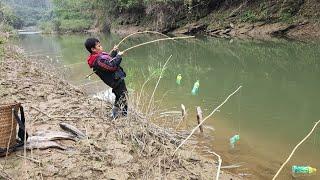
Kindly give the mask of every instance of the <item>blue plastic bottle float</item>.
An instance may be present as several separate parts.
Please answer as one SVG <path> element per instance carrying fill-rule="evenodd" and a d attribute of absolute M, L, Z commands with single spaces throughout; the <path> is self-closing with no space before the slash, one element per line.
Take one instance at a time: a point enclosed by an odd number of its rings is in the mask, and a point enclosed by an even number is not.
<path fill-rule="evenodd" d="M 199 89 L 200 83 L 199 85 L 199 80 L 197 80 L 194 84 L 192 91 L 191 90 L 192 95 L 197 95 L 199 93 Z"/>
<path fill-rule="evenodd" d="M 236 134 L 238 135 L 234 135 L 234 136 L 230 138 L 230 144 L 231 148 L 234 148 L 236 143 L 240 140 L 240 135 Z"/>
<path fill-rule="evenodd" d="M 295 174 L 306 175 L 310 175 L 316 173 L 317 169 L 309 166 L 299 166 L 296 165 L 292 166 L 292 173 Z"/>
<path fill-rule="evenodd" d="M 176 77 L 176 82 L 179 86 L 181 84 L 181 80 L 182 78 L 181 74 L 178 74 L 177 79 Z"/>

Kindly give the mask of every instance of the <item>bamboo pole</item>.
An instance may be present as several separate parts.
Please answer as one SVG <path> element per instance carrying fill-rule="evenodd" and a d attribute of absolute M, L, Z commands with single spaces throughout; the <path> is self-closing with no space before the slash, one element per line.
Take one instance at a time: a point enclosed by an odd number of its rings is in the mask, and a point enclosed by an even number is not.
<path fill-rule="evenodd" d="M 310 136 L 316 127 L 320 122 L 320 120 L 318 121 L 317 121 L 309 133 L 298 143 L 292 151 L 291 153 L 285 162 L 284 162 L 275 175 L 272 180 L 275 180 L 280 173 L 283 168 L 288 162 L 291 158 L 298 147 Z"/>
<path fill-rule="evenodd" d="M 154 31 L 142 31 L 144 32 L 139 32 L 133 33 L 127 36 L 120 41 L 116 46 L 119 47 L 123 41 L 124 41 L 130 37 L 137 34 L 151 33 L 152 34 L 158 34 L 168 38 L 170 38 L 170 37 L 162 33 Z M 70 64 L 63 66 L 64 68 L 69 67 L 74 65 L 83 64 L 86 62 L 78 62 L 80 63 L 76 63 Z"/>
<path fill-rule="evenodd" d="M 127 36 L 120 41 L 117 45 L 119 47 L 123 41 L 124 41 L 128 38 L 134 35 L 139 34 L 149 33 L 153 34 L 157 34 L 170 38 L 170 37 L 166 35 L 159 32 L 153 31 L 142 31 L 144 32 L 139 32 L 133 33 Z"/>
<path fill-rule="evenodd" d="M 182 37 L 178 37 L 168 38 L 164 38 L 151 41 L 150 41 L 136 45 L 126 49 L 123 51 L 122 52 L 123 54 L 127 52 L 128 51 L 141 46 L 157 42 L 169 40 L 184 39 L 194 38 L 196 36 L 184 36 Z M 95 72 L 94 70 L 93 72 L 86 76 L 86 78 L 88 78 L 92 76 Z"/>
<path fill-rule="evenodd" d="M 126 49 L 126 50 L 123 51 L 123 53 L 124 53 L 132 49 L 145 45 L 157 42 L 169 40 L 184 39 L 194 38 L 196 36 L 185 36 L 181 37 L 177 37 L 169 38 L 164 38 L 151 41 L 139 44 Z"/>
<path fill-rule="evenodd" d="M 238 89 L 237 89 L 226 98 L 225 101 L 224 101 L 217 107 L 205 118 L 204 119 L 204 120 L 199 123 L 201 124 L 199 124 L 194 128 L 186 139 L 182 141 L 180 145 L 177 147 L 173 153 L 173 156 L 181 146 L 193 135 L 197 128 L 198 128 L 210 117 L 223 105 L 227 102 L 229 98 L 235 94 L 242 86 L 239 86 Z"/>

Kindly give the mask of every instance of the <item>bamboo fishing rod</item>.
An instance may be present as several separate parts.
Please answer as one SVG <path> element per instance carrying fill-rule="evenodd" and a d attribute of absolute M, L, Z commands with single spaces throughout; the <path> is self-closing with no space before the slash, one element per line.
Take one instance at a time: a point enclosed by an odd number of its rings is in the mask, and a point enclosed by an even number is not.
<path fill-rule="evenodd" d="M 122 52 L 124 53 L 135 48 L 149 44 L 157 42 L 169 40 L 184 39 L 194 38 L 196 36 L 184 36 L 182 37 L 172 37 L 159 39 L 151 41 L 150 41 L 136 45 L 126 49 L 123 51 Z M 88 78 L 96 72 L 94 70 L 92 73 L 86 76 L 86 78 Z"/>
<path fill-rule="evenodd" d="M 126 50 L 123 51 L 123 53 L 124 53 L 132 49 L 145 45 L 157 42 L 169 40 L 184 39 L 193 38 L 196 36 L 184 36 L 182 37 L 172 37 L 160 39 L 155 40 L 139 44 L 126 49 Z"/>
<path fill-rule="evenodd" d="M 169 38 L 170 38 L 170 37 L 162 33 L 155 31 L 143 31 L 141 32 L 136 32 L 129 35 L 122 39 L 116 46 L 119 47 L 121 44 L 122 43 L 127 39 L 132 36 L 139 34 L 146 34 L 144 33 L 156 34 Z M 80 63 L 75 63 L 67 65 L 64 66 L 64 68 L 80 64 L 84 64 L 86 62 L 78 62 Z"/>
<path fill-rule="evenodd" d="M 124 41 L 130 37 L 137 34 L 142 34 L 146 33 L 157 34 L 164 36 L 168 38 L 170 38 L 170 37 L 162 33 L 155 31 L 142 31 L 144 32 L 139 32 L 133 33 L 127 36 L 120 41 L 117 45 L 119 47 L 123 41 Z"/>

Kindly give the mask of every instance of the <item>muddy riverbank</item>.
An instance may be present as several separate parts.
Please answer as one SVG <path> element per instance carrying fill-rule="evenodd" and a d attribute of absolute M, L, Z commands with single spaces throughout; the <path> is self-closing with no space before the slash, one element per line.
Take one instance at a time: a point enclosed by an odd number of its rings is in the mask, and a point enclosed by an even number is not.
<path fill-rule="evenodd" d="M 146 30 L 153 30 L 165 33 L 184 34 L 203 34 L 216 37 L 233 37 L 262 39 L 276 37 L 295 39 L 320 39 L 319 9 L 320 7 L 316 1 L 268 1 L 260 0 L 258 1 L 212 1 L 207 3 L 191 1 L 187 5 L 183 1 L 167 2 L 158 2 L 140 5 L 142 10 L 139 11 L 133 8 L 123 12 L 118 13 L 119 16 L 111 26 L 111 31 L 129 34 L 141 29 Z"/>

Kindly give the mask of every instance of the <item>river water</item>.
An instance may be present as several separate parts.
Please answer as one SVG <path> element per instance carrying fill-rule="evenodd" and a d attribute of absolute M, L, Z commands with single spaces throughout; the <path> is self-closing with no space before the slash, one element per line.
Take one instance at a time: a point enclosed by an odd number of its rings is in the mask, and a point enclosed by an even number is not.
<path fill-rule="evenodd" d="M 236 163 L 243 163 L 241 167 L 231 171 L 237 173 L 254 174 L 245 177 L 249 179 L 271 179 L 278 169 L 288 156 L 295 145 L 309 132 L 316 121 L 320 119 L 320 42 L 302 42 L 279 39 L 271 39 L 267 41 L 257 40 L 224 39 L 201 37 L 195 39 L 161 42 L 130 50 L 123 59 L 122 65 L 128 74 L 126 80 L 128 88 L 137 92 L 148 76 L 162 67 L 168 57 L 172 55 L 167 67 L 158 87 L 156 99 L 163 98 L 162 107 L 180 111 L 180 104 L 184 104 L 188 112 L 187 120 L 189 127 L 196 126 L 196 107 L 201 106 L 205 117 L 231 93 L 241 85 L 241 91 L 234 96 L 211 118 L 206 121 L 205 126 L 214 127 L 215 131 L 205 128 L 205 136 L 198 136 L 199 144 L 222 155 L 223 165 L 228 165 Z M 17 43 L 23 47 L 29 56 L 42 56 L 66 71 L 66 79 L 76 85 L 80 85 L 91 94 L 107 88 L 95 75 L 89 81 L 83 77 L 92 72 L 85 62 L 88 54 L 85 49 L 83 44 L 88 35 L 43 36 L 38 34 L 32 35 L 20 35 Z M 291 165 L 309 165 L 320 169 L 320 126 L 314 133 L 296 152 L 293 157 L 280 175 L 279 179 L 291 179 Z M 140 35 L 129 39 L 120 46 L 122 50 L 137 44 L 158 38 L 156 35 Z M 123 38 L 112 34 L 98 36 L 106 50 L 109 50 Z M 229 138 L 236 134 L 240 134 L 240 140 L 233 150 L 229 147 Z M 193 96 L 191 90 L 196 79 L 200 81 L 200 88 L 199 95 Z M 182 75 L 181 86 L 177 85 L 175 81 L 178 74 Z M 150 93 L 156 82 L 155 78 L 146 89 Z M 320 173 L 313 176 L 303 177 L 303 179 L 320 179 Z"/>

